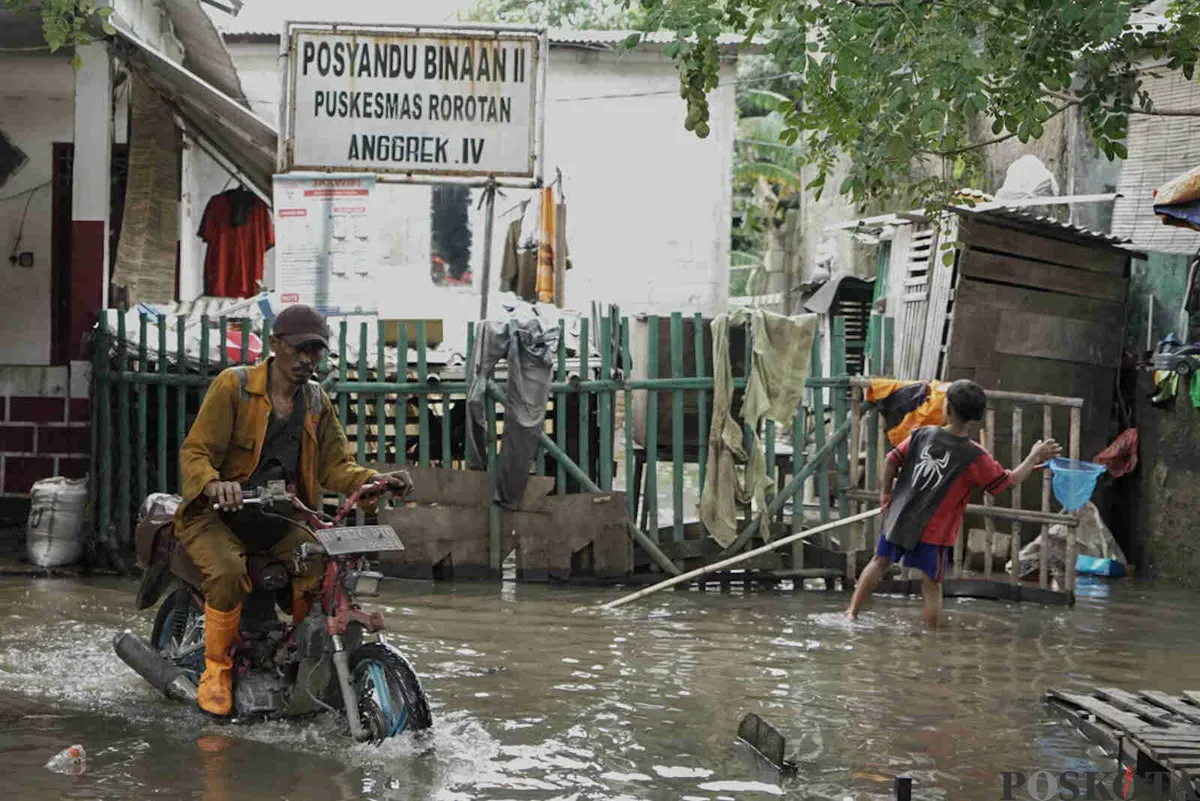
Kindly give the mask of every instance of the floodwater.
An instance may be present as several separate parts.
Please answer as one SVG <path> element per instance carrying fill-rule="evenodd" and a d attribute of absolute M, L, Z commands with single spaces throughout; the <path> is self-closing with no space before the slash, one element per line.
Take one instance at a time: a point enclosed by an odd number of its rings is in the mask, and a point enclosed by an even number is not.
<path fill-rule="evenodd" d="M 1200 646 L 1195 635 L 1196 597 L 1176 589 L 1124 580 L 1110 583 L 1081 578 L 1080 599 L 1074 610 L 947 600 L 945 628 L 929 634 L 920 625 L 919 600 L 876 597 L 859 623 L 848 625 L 837 616 L 847 596 L 819 591 L 740 593 L 667 592 L 601 616 L 578 608 L 618 597 L 620 590 L 392 582 L 377 604 L 388 617 L 396 644 L 414 659 L 433 704 L 436 728 L 423 743 L 406 734 L 381 747 L 348 745 L 332 721 L 219 726 L 157 694 L 121 663 L 111 649 L 112 637 L 126 626 L 148 632 L 151 613 L 132 615 L 132 581 L 0 579 L 0 771 L 5 799 L 163 799 L 330 801 L 341 799 L 889 799 L 894 775 L 913 775 L 916 799 L 991 800 L 1001 797 L 1002 771 L 1112 770 L 1114 765 L 1043 703 L 1046 688 L 1103 685 L 1167 690 L 1200 689 Z M 781 778 L 735 741 L 738 721 L 756 711 L 783 731 L 800 769 Z M 72 777 L 42 767 L 54 753 L 76 742 L 86 747 L 87 772 Z"/>

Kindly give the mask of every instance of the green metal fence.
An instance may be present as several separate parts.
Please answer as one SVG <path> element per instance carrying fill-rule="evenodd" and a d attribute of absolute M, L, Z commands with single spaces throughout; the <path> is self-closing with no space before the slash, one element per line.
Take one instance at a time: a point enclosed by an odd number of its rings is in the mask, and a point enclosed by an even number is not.
<path fill-rule="evenodd" d="M 563 328 L 543 440 L 533 470 L 554 478 L 557 492 L 625 490 L 632 533 L 646 552 L 672 545 L 675 562 L 704 557 L 705 532 L 696 522 L 695 506 L 706 476 L 713 380 L 704 334 L 709 321 L 697 315 L 663 317 L 669 337 L 665 360 L 660 357 L 660 317 L 648 317 L 646 376 L 632 377 L 632 320 L 614 314 L 600 317 L 597 332 L 587 318 L 579 320 L 578 347 L 570 354 Z M 189 356 L 182 323 L 170 337 L 167 318 L 142 316 L 136 338 L 119 315 L 114 331 L 103 325 L 96 330 L 93 378 L 94 451 L 92 461 L 94 517 L 100 542 L 113 554 L 128 553 L 138 506 L 149 492 L 178 492 L 178 449 L 210 383 L 225 367 L 250 362 L 250 321 L 202 318 L 198 358 Z M 395 346 L 387 345 L 383 321 L 337 324 L 336 344 L 319 369 L 360 462 L 465 468 L 463 433 L 469 375 L 431 372 L 426 324 L 417 322 L 412 350 L 402 325 Z M 788 436 L 777 437 L 775 423 L 767 422 L 762 437 L 772 478 L 782 490 L 791 478 L 801 477 L 764 521 L 744 520 L 744 528 L 786 520 L 784 501 L 791 501 L 793 529 L 806 527 L 805 515 L 824 521 L 850 514 L 851 466 L 859 461 L 849 445 L 851 412 L 860 410 L 846 374 L 844 321 L 834 317 L 830 330 L 818 334 L 808 389 Z M 494 391 L 487 396 L 488 470 L 495 485 L 497 447 L 503 428 L 502 396 Z M 884 374 L 891 328 L 872 325 L 869 362 L 873 374 Z M 643 441 L 636 442 L 633 409 L 636 394 L 645 392 L 646 412 Z M 743 390 L 752 347 L 747 330 L 741 371 L 735 371 L 735 391 Z M 854 426 L 870 438 L 867 455 L 877 453 L 877 426 Z M 488 533 L 499 561 L 498 515 L 494 514 Z M 831 336 L 831 365 L 821 365 L 822 336 Z M 659 417 L 670 416 L 669 442 L 660 442 Z M 240 352 L 229 353 L 229 331 L 241 330 Z M 670 505 L 670 520 L 659 523 L 659 503 Z M 213 336 L 221 343 L 219 359 L 209 358 Z M 877 476 L 877 465 L 868 457 L 868 482 Z M 685 413 L 689 395 L 694 402 L 695 416 Z M 755 537 L 744 530 L 738 548 Z M 259 332 L 267 356 L 268 331 Z M 357 358 L 350 359 L 350 345 L 357 340 Z M 792 456 L 775 451 L 790 444 Z M 671 488 L 660 497 L 660 481 Z M 692 330 L 685 341 L 685 321 Z"/>

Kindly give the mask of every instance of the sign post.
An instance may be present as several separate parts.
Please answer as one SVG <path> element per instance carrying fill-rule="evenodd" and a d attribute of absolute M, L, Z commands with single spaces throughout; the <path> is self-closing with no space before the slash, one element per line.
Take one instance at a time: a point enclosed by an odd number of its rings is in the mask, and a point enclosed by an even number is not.
<path fill-rule="evenodd" d="M 543 29 L 463 26 L 448 28 L 391 26 L 383 27 L 289 24 L 287 30 L 286 91 L 280 159 L 281 171 L 376 173 L 382 182 L 441 179 L 496 180 L 499 184 L 530 187 L 542 184 L 542 127 L 547 41 Z"/>
<path fill-rule="evenodd" d="M 275 211 L 281 245 L 280 291 L 282 302 L 308 302 L 336 312 L 367 312 L 371 295 L 365 288 L 356 297 L 350 288 L 353 278 L 367 278 L 374 248 L 357 231 L 354 255 L 319 253 L 323 243 L 345 248 L 355 241 L 328 235 L 344 215 L 366 214 L 369 223 L 370 186 L 362 204 L 317 204 L 322 186 L 302 182 L 372 179 L 371 183 L 464 184 L 484 190 L 486 209 L 481 279 L 481 318 L 487 319 L 496 190 L 501 187 L 538 188 L 543 184 L 544 116 L 548 38 L 544 28 L 505 25 L 385 26 L 287 23 L 281 42 L 283 97 Z M 319 232 L 311 223 L 322 216 L 331 222 Z M 330 271 L 334 262 L 355 264 L 350 270 Z"/>

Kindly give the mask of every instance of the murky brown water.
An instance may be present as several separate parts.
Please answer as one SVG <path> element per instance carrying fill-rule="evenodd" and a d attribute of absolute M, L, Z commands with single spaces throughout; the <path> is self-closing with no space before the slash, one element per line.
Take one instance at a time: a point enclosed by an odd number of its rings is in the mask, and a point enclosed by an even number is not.
<path fill-rule="evenodd" d="M 1127 582 L 1085 583 L 1075 610 L 947 601 L 947 626 L 935 635 L 921 631 L 919 602 L 877 597 L 861 623 L 849 627 L 837 617 L 846 596 L 821 592 L 742 595 L 667 593 L 602 617 L 574 609 L 618 596 L 619 592 L 511 585 L 447 587 L 416 583 L 394 583 L 381 601 L 402 650 L 413 656 L 435 707 L 435 734 L 420 747 L 406 735 L 381 748 L 346 745 L 330 722 L 219 727 L 158 695 L 120 662 L 111 650 L 111 638 L 130 621 L 133 584 L 118 581 L 0 580 L 0 770 L 6 799 L 289 799 L 575 799 L 890 798 L 891 778 L 904 771 L 914 776 L 917 799 L 990 800 L 1000 797 L 1002 770 L 1112 769 L 1107 761 L 1042 702 L 1048 686 L 1112 685 L 1180 691 L 1200 688 L 1200 645 L 1195 637 L 1196 596 L 1175 589 Z M 759 712 L 790 736 L 800 775 L 781 780 L 735 743 L 736 723 L 748 711 Z M 51 755 L 74 742 L 84 745 L 90 757 L 86 774 L 66 777 L 42 768 Z M 132 619 L 134 629 L 148 630 L 149 614 Z"/>

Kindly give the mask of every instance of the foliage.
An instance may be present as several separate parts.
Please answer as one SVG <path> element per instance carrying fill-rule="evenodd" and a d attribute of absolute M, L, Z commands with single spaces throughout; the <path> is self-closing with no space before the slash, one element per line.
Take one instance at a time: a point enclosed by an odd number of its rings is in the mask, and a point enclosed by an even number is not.
<path fill-rule="evenodd" d="M 482 22 L 504 22 L 545 26 L 551 28 L 584 29 L 618 29 L 634 27 L 638 21 L 637 14 L 618 0 L 479 0 L 476 6 L 464 16 L 467 21 Z"/>
<path fill-rule="evenodd" d="M 16 13 L 40 13 L 44 38 L 51 52 L 55 52 L 64 47 L 75 47 L 91 43 L 94 39 L 94 24 L 98 20 L 105 34 L 111 35 L 115 32 L 108 20 L 112 13 L 111 7 L 95 0 L 4 0 L 5 8 Z M 76 54 L 75 60 L 78 67 L 80 60 Z"/>
<path fill-rule="evenodd" d="M 703 138 L 709 133 L 707 95 L 717 86 L 720 56 L 716 38 L 726 29 L 767 39 L 766 50 L 785 72 L 795 74 L 797 83 L 779 109 L 785 122 L 780 141 L 802 147 L 805 161 L 817 168 L 810 186 L 818 197 L 843 156 L 850 160 L 839 192 L 860 204 L 888 197 L 934 207 L 948 200 L 972 166 L 971 155 L 988 144 L 1014 137 L 1024 142 L 1042 137 L 1048 121 L 1077 106 L 1097 148 L 1111 160 L 1128 156 L 1123 143 L 1131 114 L 1155 112 L 1146 86 L 1154 73 L 1142 65 L 1145 59 L 1193 79 L 1200 47 L 1200 5 L 1193 0 L 1168 0 L 1168 26 L 1160 30 L 1127 24 L 1132 14 L 1147 5 L 1145 0 L 793 0 L 639 0 L 645 17 L 641 30 L 670 30 L 678 36 L 667 50 L 681 71 L 681 97 L 687 102 L 687 128 Z M 1169 114 L 1200 115 L 1200 111 L 1164 110 Z"/>

